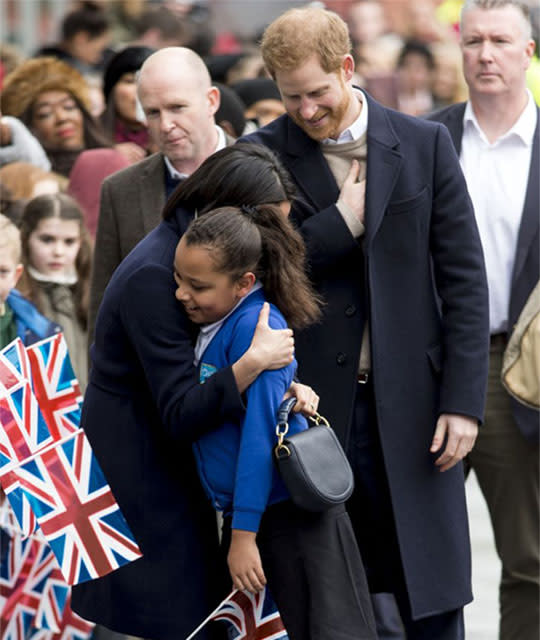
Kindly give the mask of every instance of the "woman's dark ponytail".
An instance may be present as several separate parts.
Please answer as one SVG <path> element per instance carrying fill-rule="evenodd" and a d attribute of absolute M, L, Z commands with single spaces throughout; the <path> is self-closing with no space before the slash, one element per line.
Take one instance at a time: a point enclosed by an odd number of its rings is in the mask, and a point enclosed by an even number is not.
<path fill-rule="evenodd" d="M 253 207 L 254 213 L 250 213 L 250 218 L 260 231 L 262 243 L 262 254 L 256 274 L 262 283 L 268 299 L 278 307 L 292 328 L 303 328 L 317 321 L 320 316 L 321 300 L 312 287 L 305 271 L 305 250 L 303 239 L 276 205 L 263 204 Z"/>

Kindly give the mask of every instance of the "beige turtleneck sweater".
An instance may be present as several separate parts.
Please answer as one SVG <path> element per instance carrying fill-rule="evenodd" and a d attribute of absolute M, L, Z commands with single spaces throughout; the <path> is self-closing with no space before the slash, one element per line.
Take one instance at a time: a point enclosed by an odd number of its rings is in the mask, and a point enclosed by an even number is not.
<path fill-rule="evenodd" d="M 322 152 L 340 190 L 350 170 L 353 159 L 359 160 L 360 166 L 358 181 L 365 180 L 366 174 L 367 146 L 367 134 L 365 133 L 357 140 L 336 144 L 327 144 L 321 145 Z M 337 206 L 353 237 L 361 239 L 365 230 L 365 226 L 344 203 L 340 201 Z M 371 359 L 369 337 L 369 326 L 368 321 L 366 317 L 363 335 L 359 365 L 359 372 L 368 372 L 371 368 Z"/>

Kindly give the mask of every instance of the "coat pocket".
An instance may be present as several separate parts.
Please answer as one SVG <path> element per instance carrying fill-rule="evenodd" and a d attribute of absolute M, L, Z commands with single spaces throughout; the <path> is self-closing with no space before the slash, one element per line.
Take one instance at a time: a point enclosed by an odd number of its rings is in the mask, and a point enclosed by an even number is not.
<path fill-rule="evenodd" d="M 419 193 L 411 197 L 404 199 L 390 202 L 387 208 L 386 215 L 395 215 L 409 212 L 428 201 L 429 193 L 427 185 Z"/>
<path fill-rule="evenodd" d="M 433 370 L 436 375 L 440 375 L 442 372 L 442 361 L 443 357 L 442 352 L 442 344 L 437 344 L 427 349 L 427 356 L 431 366 Z"/>

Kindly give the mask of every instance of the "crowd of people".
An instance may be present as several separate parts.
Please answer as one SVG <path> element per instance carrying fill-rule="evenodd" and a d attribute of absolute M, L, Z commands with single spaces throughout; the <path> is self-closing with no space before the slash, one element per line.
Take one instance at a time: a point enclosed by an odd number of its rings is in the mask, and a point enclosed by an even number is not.
<path fill-rule="evenodd" d="M 521 336 L 528 329 L 540 274 L 540 73 L 537 60 L 538 12 L 519 0 L 352 0 L 333 4 L 311 3 L 285 11 L 253 38 L 214 31 L 205 2 L 73 2 L 63 19 L 58 42 L 44 44 L 28 59 L 6 45 L 0 51 L 0 349 L 19 335 L 26 345 L 63 330 L 84 398 L 82 424 L 144 557 L 72 590 L 72 609 L 97 624 L 96 639 L 126 635 L 153 640 L 184 639 L 231 589 L 260 590 L 268 583 L 291 640 L 458 640 L 465 637 L 463 607 L 472 600 L 470 543 L 465 496 L 466 474 L 474 471 L 486 501 L 500 561 L 500 640 L 536 640 L 540 634 L 539 413 L 538 355 Z M 319 408 L 334 428 L 352 466 L 356 487 L 348 503 L 319 514 L 305 512 L 293 503 L 271 463 L 276 411 L 284 395 L 297 398 L 290 430 L 301 431 Z M 516 389 L 504 380 L 510 340 L 521 358 L 533 358 Z M 209 624 L 198 638 L 226 638 L 222 626 Z"/>

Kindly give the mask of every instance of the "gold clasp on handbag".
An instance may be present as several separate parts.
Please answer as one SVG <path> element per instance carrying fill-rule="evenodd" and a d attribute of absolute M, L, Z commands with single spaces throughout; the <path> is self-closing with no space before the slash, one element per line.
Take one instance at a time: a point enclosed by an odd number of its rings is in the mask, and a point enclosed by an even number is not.
<path fill-rule="evenodd" d="M 278 438 L 278 443 L 274 451 L 277 458 L 278 458 L 285 454 L 289 457 L 291 455 L 290 450 L 283 442 L 285 436 L 288 432 L 289 428 L 288 422 L 279 422 L 276 427 L 276 434 Z"/>
<path fill-rule="evenodd" d="M 323 416 L 316 412 L 314 416 L 309 416 L 309 419 L 313 422 L 318 426 L 322 424 L 324 426 L 330 427 L 330 425 L 327 419 Z"/>
<path fill-rule="evenodd" d="M 289 447 L 283 443 L 284 438 L 288 432 L 289 428 L 288 422 L 279 422 L 276 427 L 276 434 L 278 439 L 278 443 L 275 448 L 274 452 L 277 458 L 283 457 L 292 455 L 291 454 Z M 323 426 L 330 427 L 328 420 L 323 416 L 316 412 L 314 416 L 309 416 L 309 419 L 317 426 Z"/>

